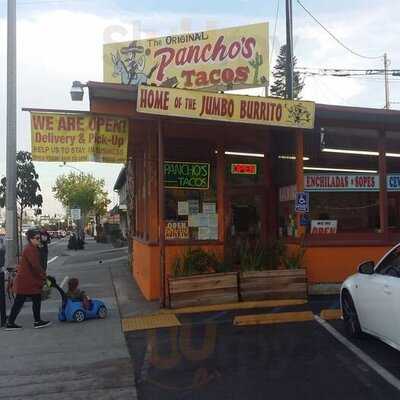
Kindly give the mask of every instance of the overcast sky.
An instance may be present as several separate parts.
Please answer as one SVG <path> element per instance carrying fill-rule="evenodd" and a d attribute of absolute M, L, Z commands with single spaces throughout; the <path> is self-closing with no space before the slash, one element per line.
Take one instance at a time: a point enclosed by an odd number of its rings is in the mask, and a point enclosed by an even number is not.
<path fill-rule="evenodd" d="M 69 90 L 73 80 L 88 81 L 102 81 L 102 44 L 183 32 L 234 26 L 266 21 L 270 23 L 270 35 L 271 65 L 275 64 L 277 50 L 285 41 L 285 0 L 203 0 L 199 2 L 148 0 L 141 2 L 134 2 L 130 0 L 66 0 L 62 1 L 40 0 L 17 0 L 18 92 L 18 125 L 17 150 L 30 150 L 30 134 L 29 115 L 20 111 L 21 107 L 32 107 L 88 110 L 87 93 L 84 102 L 78 103 L 70 101 Z M 375 57 L 387 52 L 392 68 L 400 68 L 400 25 L 398 19 L 400 4 L 399 0 L 335 0 L 302 0 L 303 4 L 330 30 L 349 47 L 361 55 Z M 298 60 L 297 67 L 369 69 L 383 68 L 383 61 L 379 59 L 368 59 L 355 56 L 332 40 L 304 11 L 297 2 L 293 0 L 294 28 L 294 51 Z M 303 99 L 324 103 L 382 108 L 384 104 L 384 83 L 382 77 L 368 78 L 311 77 L 306 79 L 306 84 L 302 94 Z M 0 137 L 0 176 L 5 175 L 6 87 L 6 0 L 0 0 L 0 121 L 2 133 Z M 52 198 L 51 188 L 58 175 L 73 170 L 55 163 L 36 163 L 44 196 L 44 213 L 61 213 L 63 208 Z M 122 165 L 85 163 L 75 163 L 70 165 L 105 179 L 110 198 L 115 203 L 117 199 L 112 190 L 115 180 Z M 398 108 L 400 100 L 400 83 L 392 77 L 390 85 L 390 96 L 393 108 Z"/>

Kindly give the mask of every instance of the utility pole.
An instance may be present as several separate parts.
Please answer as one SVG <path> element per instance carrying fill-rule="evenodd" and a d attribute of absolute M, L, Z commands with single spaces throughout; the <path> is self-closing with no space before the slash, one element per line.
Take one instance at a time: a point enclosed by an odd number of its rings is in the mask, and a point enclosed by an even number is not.
<path fill-rule="evenodd" d="M 8 0 L 7 5 L 7 134 L 6 175 L 7 184 L 6 191 L 6 241 L 5 267 L 8 269 L 14 269 L 16 265 L 16 201 L 16 0 Z M 4 286 L 5 272 L 1 268 L 0 300 L 1 325 L 5 325 L 5 300 Z"/>
<path fill-rule="evenodd" d="M 389 90 L 388 71 L 388 62 L 387 55 L 388 54 L 384 53 L 384 71 L 385 89 L 385 109 L 389 110 L 390 109 Z"/>
<path fill-rule="evenodd" d="M 293 99 L 293 32 L 292 9 L 292 0 L 286 0 L 286 99 Z"/>

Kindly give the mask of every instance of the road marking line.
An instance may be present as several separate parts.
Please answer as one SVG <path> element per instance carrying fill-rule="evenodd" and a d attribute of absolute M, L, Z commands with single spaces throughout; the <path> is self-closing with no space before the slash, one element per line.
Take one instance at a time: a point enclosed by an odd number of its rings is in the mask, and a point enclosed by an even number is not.
<path fill-rule="evenodd" d="M 310 311 L 302 311 L 300 312 L 288 312 L 278 313 L 264 314 L 252 315 L 238 316 L 234 318 L 233 324 L 237 326 L 258 325 L 273 324 L 280 323 L 297 322 L 310 321 L 314 320 L 314 314 Z"/>
<path fill-rule="evenodd" d="M 165 314 L 166 315 L 157 314 L 152 315 L 144 316 L 122 319 L 122 326 L 123 332 L 126 332 L 140 330 L 144 330 L 160 328 L 181 326 L 181 324 L 178 320 L 175 315 L 171 315 Z"/>
<path fill-rule="evenodd" d="M 63 287 L 69 278 L 70 277 L 66 276 L 65 277 L 62 282 L 60 286 L 62 289 Z"/>
<path fill-rule="evenodd" d="M 341 309 L 323 309 L 320 313 L 320 317 L 325 320 L 334 320 L 341 319 L 342 317 L 342 313 Z"/>
<path fill-rule="evenodd" d="M 160 313 L 165 314 L 184 314 L 199 313 L 219 311 L 225 311 L 247 309 L 266 308 L 281 307 L 285 306 L 302 305 L 307 304 L 307 300 L 285 299 L 281 300 L 275 300 L 253 301 L 248 301 L 239 303 L 231 303 L 214 305 L 202 306 L 197 306 L 180 308 L 174 309 L 166 309 L 160 310 Z"/>
<path fill-rule="evenodd" d="M 48 265 L 49 264 L 55 261 L 58 257 L 59 256 L 56 256 L 54 257 L 48 261 Z"/>
<path fill-rule="evenodd" d="M 372 369 L 385 380 L 393 386 L 400 391 L 400 380 L 398 379 L 369 356 L 356 346 L 352 343 L 334 328 L 328 323 L 317 315 L 313 316 L 317 322 L 324 328 L 341 343 Z"/>

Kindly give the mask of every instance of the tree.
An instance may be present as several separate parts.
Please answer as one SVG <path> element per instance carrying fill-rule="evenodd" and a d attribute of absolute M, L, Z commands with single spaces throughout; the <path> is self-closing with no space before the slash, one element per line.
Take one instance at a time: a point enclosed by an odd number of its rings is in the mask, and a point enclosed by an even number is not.
<path fill-rule="evenodd" d="M 280 47 L 280 51 L 273 73 L 274 82 L 270 90 L 272 95 L 283 98 L 287 98 L 286 91 L 286 44 Z M 300 99 L 300 94 L 304 86 L 304 81 L 301 77 L 299 72 L 293 72 L 293 99 Z M 297 62 L 296 57 L 293 57 L 293 69 Z"/>
<path fill-rule="evenodd" d="M 22 247 L 21 236 L 24 213 L 27 208 L 31 209 L 36 207 L 35 214 L 39 214 L 41 212 L 41 208 L 43 201 L 42 195 L 40 193 L 41 189 L 38 181 L 39 177 L 35 169 L 30 152 L 19 151 L 16 156 L 17 170 L 16 174 L 17 178 L 16 186 L 17 208 L 17 218 L 19 237 L 19 246 Z M 6 192 L 7 182 L 5 177 L 0 180 L 0 207 L 5 207 L 6 201 Z"/>
<path fill-rule="evenodd" d="M 90 174 L 77 174 L 72 172 L 67 175 L 62 175 L 58 177 L 55 184 L 52 189 L 56 199 L 60 201 L 64 207 L 68 209 L 75 208 L 80 208 L 83 216 L 87 217 L 91 213 L 100 216 L 105 214 L 107 210 L 107 207 L 110 202 L 108 198 L 107 193 L 104 189 L 104 179 L 97 179 Z"/>

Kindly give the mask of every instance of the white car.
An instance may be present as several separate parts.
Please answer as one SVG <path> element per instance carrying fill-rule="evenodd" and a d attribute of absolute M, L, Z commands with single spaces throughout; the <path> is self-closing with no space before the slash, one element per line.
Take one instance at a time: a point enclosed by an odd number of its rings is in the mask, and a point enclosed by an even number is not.
<path fill-rule="evenodd" d="M 358 272 L 345 280 L 341 288 L 341 306 L 346 330 L 349 336 L 354 337 L 358 337 L 364 332 L 373 335 L 400 351 L 400 242 L 386 253 L 376 265 L 373 261 L 367 261 L 360 264 L 358 268 Z"/>

